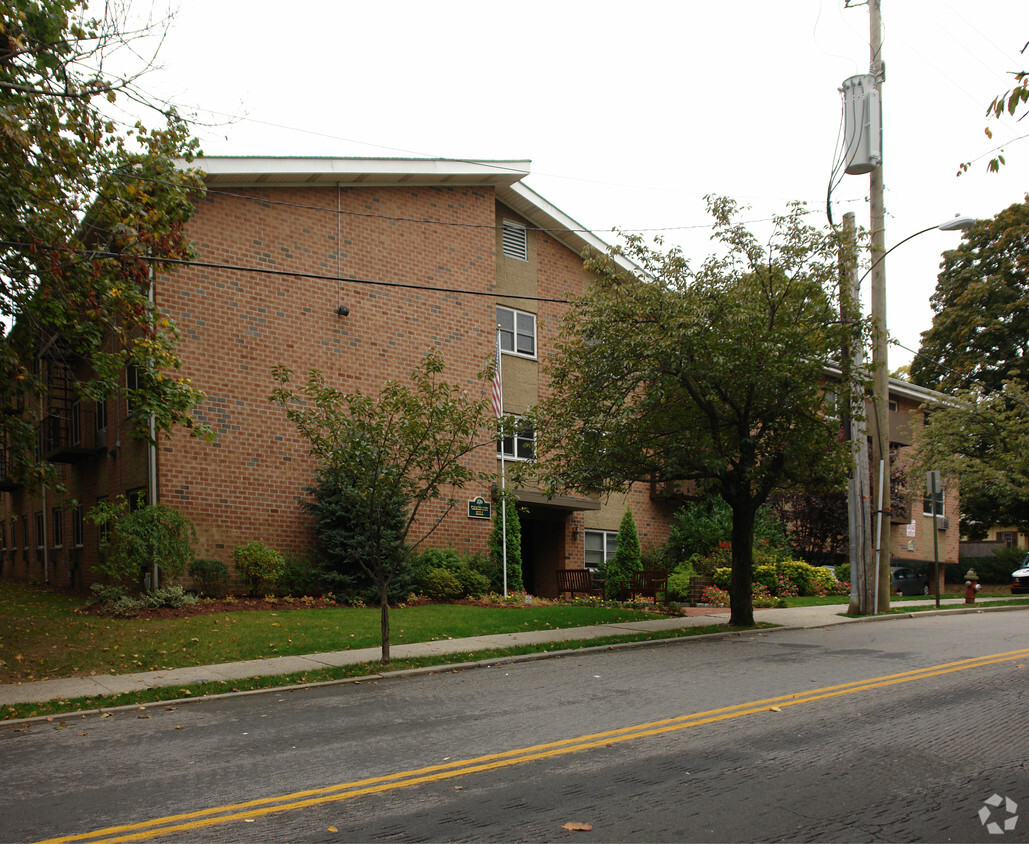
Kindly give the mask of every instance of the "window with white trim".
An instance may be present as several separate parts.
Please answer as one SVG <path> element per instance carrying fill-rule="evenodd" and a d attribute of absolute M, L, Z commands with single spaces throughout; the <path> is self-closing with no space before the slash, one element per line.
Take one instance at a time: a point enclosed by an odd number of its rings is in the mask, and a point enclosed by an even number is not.
<path fill-rule="evenodd" d="M 502 251 L 504 256 L 521 261 L 527 261 L 527 231 L 525 225 L 509 220 L 502 220 Z"/>
<path fill-rule="evenodd" d="M 923 516 L 934 516 L 933 507 L 933 495 L 928 491 L 923 498 Z M 936 515 L 942 518 L 945 516 L 945 490 L 938 490 L 936 496 L 938 511 Z"/>
<path fill-rule="evenodd" d="M 526 425 L 519 425 L 514 434 L 498 441 L 498 455 L 506 459 L 521 460 L 532 460 L 535 456 L 535 433 L 533 427 Z"/>
<path fill-rule="evenodd" d="M 83 507 L 79 506 L 72 511 L 72 521 L 73 543 L 75 547 L 82 547 L 84 543 Z"/>
<path fill-rule="evenodd" d="M 501 351 L 527 357 L 536 357 L 536 314 L 521 311 L 497 305 L 496 312 L 497 323 L 499 327 Z"/>
<path fill-rule="evenodd" d="M 58 548 L 63 547 L 63 512 L 61 508 L 53 508 L 51 513 L 52 521 L 53 547 Z"/>
<path fill-rule="evenodd" d="M 617 550 L 617 531 L 593 530 L 586 529 L 584 533 L 584 543 L 585 547 L 584 560 L 586 568 L 594 571 L 606 565 L 614 556 Z"/>

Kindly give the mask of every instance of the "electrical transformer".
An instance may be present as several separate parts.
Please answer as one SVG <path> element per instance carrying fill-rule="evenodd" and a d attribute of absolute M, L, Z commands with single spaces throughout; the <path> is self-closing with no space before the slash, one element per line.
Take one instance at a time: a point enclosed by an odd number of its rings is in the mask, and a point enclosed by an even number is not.
<path fill-rule="evenodd" d="M 881 119 L 881 107 L 879 93 L 875 86 L 875 77 L 870 74 L 852 76 L 842 83 L 844 118 L 844 150 L 845 172 L 850 175 L 868 174 L 882 162 Z"/>

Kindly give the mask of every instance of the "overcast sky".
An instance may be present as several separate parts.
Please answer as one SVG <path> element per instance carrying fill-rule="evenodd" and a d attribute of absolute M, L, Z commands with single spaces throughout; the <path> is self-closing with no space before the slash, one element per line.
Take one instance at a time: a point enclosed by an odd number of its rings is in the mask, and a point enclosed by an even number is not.
<path fill-rule="evenodd" d="M 845 78 L 869 70 L 868 9 L 838 0 L 738 0 L 734 2 L 526 0 L 518 3 L 318 0 L 183 0 L 160 54 L 162 69 L 145 79 L 145 87 L 211 122 L 233 114 L 243 119 L 199 132 L 206 155 L 429 157 L 532 160 L 532 174 L 525 183 L 610 243 L 613 228 L 661 233 L 698 263 L 710 252 L 704 194 L 729 195 L 752 207 L 745 218 L 760 221 L 795 199 L 809 203 L 814 224 L 826 223 L 825 197 L 841 122 L 839 87 Z M 1024 199 L 1029 186 L 1029 138 L 1029 120 L 997 124 L 992 142 L 984 133 L 986 107 L 994 96 L 1014 85 L 1009 72 L 1029 65 L 1019 52 L 1029 39 L 1029 1 L 883 0 L 884 146 L 888 247 L 917 231 L 958 214 L 984 218 Z M 899 247 L 887 260 L 888 328 L 903 345 L 915 349 L 931 320 L 930 302 L 942 251 L 960 243 L 960 234 L 933 231 Z M 847 176 L 834 192 L 834 218 L 852 209 L 860 225 L 868 226 L 868 176 Z M 1003 141 L 1009 163 L 998 176 L 984 172 L 991 150 Z M 909 362 L 911 352 L 892 346 L 890 368 Z M 972 160 L 972 171 L 957 178 L 958 164 Z"/>

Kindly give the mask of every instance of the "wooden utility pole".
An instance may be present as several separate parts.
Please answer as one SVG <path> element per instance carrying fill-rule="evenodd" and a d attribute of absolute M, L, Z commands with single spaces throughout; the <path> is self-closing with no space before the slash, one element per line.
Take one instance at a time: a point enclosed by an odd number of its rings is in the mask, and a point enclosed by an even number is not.
<path fill-rule="evenodd" d="M 869 615 L 875 613 L 874 565 L 869 480 L 869 459 L 864 386 L 856 376 L 865 367 L 861 335 L 858 329 L 860 315 L 855 214 L 847 211 L 843 219 L 843 238 L 840 251 L 840 305 L 842 323 L 850 328 L 848 343 L 842 354 L 842 391 L 845 401 L 843 408 L 846 439 L 851 445 L 853 467 L 848 486 L 848 509 L 851 591 L 849 613 L 853 615 Z"/>
<path fill-rule="evenodd" d="M 873 334 L 872 360 L 873 368 L 873 417 L 871 421 L 873 495 L 877 576 L 876 601 L 877 610 L 881 612 L 890 609 L 891 558 L 890 535 L 889 399 L 888 339 L 886 315 L 886 284 L 884 186 L 882 159 L 870 172 L 871 284 L 871 311 Z M 881 108 L 881 90 L 885 74 L 882 56 L 880 0 L 868 0 L 870 31 L 870 73 L 873 77 Z M 882 139 L 880 120 L 880 144 Z"/>

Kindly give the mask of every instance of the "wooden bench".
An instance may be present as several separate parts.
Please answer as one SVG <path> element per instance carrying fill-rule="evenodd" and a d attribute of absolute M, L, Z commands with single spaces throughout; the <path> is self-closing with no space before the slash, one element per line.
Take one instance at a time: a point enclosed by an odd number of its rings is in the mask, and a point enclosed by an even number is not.
<path fill-rule="evenodd" d="M 576 592 L 589 596 L 604 598 L 604 589 L 603 584 L 594 583 L 590 569 L 557 569 L 557 579 L 559 596 L 567 591 L 574 599 Z"/>
<path fill-rule="evenodd" d="M 658 602 L 658 593 L 662 593 L 662 599 L 667 599 L 667 592 L 668 570 L 639 570 L 632 573 L 631 578 L 619 581 L 619 596 L 621 600 L 634 599 L 638 597 L 649 597 Z"/>

